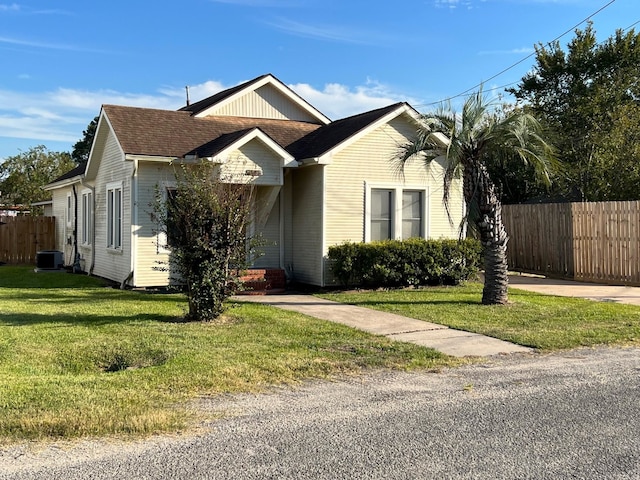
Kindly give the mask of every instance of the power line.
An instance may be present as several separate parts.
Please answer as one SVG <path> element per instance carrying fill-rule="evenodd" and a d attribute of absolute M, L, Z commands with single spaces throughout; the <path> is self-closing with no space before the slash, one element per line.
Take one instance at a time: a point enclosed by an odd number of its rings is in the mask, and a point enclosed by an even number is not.
<path fill-rule="evenodd" d="M 535 51 L 494 75 L 478 84 L 456 95 L 451 96 L 439 101 L 418 105 L 421 106 L 429 106 L 441 104 L 450 100 L 464 96 L 470 92 L 479 88 L 485 83 L 490 81 L 498 77 L 522 63 L 535 55 Z M 545 44 L 545 46 L 549 46 L 577 28 L 584 23 L 588 21 L 593 17 L 601 12 L 614 3 L 617 0 L 610 0 L 609 2 L 587 17 L 583 20 L 567 30 L 563 33 Z M 490 91 L 512 85 L 518 82 L 513 82 L 509 84 L 489 90 Z M 639 20 L 624 30 L 628 30 L 640 22 Z"/>

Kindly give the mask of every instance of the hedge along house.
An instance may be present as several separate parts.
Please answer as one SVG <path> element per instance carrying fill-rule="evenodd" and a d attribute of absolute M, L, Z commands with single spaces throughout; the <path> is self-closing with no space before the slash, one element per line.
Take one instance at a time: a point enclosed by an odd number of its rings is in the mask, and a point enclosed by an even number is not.
<path fill-rule="evenodd" d="M 89 161 L 46 186 L 52 192 L 58 248 L 65 252 L 65 261 L 93 274 L 133 287 L 165 286 L 169 281 L 168 273 L 157 268 L 159 262 L 166 262 L 169 254 L 151 212 L 157 190 L 166 191 L 175 185 L 175 163 L 206 160 L 218 164 L 227 181 L 253 183 L 256 187 L 252 228 L 269 242 L 253 267 L 283 269 L 290 281 L 320 286 L 334 284 L 327 255 L 328 247 L 347 241 L 357 242 L 393 238 L 458 238 L 464 207 L 461 185 L 452 192 L 449 217 L 442 202 L 442 166 L 436 162 L 427 170 L 422 162 L 411 162 L 403 171 L 395 160 L 399 146 L 415 136 L 418 114 L 408 103 L 399 103 L 332 122 L 270 73 L 174 111 L 107 105 L 102 107 Z"/>

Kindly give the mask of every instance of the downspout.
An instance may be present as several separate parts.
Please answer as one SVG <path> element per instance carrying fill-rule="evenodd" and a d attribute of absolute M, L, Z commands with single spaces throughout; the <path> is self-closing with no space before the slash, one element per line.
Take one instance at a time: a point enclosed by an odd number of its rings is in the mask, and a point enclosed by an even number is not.
<path fill-rule="evenodd" d="M 78 219 L 78 205 L 77 192 L 75 184 L 73 184 L 72 189 L 74 197 L 74 216 L 73 245 L 74 249 L 72 269 L 73 273 L 77 273 L 80 267 L 78 249 L 77 241 Z"/>
<path fill-rule="evenodd" d="M 96 247 L 95 242 L 96 235 L 95 228 L 95 206 L 96 202 L 95 193 L 95 188 L 90 185 L 85 183 L 85 179 L 81 177 L 80 182 L 84 188 L 88 188 L 91 192 L 92 203 L 91 204 L 91 233 L 90 231 L 91 239 L 91 261 L 90 266 L 87 272 L 88 275 L 92 275 L 93 270 L 95 265 L 95 251 Z"/>

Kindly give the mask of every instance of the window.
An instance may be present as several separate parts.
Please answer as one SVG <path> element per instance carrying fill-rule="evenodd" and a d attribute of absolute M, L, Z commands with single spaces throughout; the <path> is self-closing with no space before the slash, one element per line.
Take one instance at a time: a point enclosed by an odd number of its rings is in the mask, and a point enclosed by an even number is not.
<path fill-rule="evenodd" d="M 93 201 L 93 196 L 91 191 L 84 191 L 82 194 L 82 244 L 86 245 L 90 245 L 92 243 L 92 239 L 93 221 L 92 217 Z"/>
<path fill-rule="evenodd" d="M 107 185 L 107 248 L 120 249 L 122 248 L 122 184 L 119 183 Z"/>
<path fill-rule="evenodd" d="M 167 208 L 166 228 L 167 232 L 166 237 L 166 246 L 170 247 L 175 245 L 174 238 L 171 232 L 174 232 L 175 226 L 174 210 L 176 203 L 176 199 L 177 189 L 174 187 L 166 187 L 166 202 L 168 209 Z"/>
<path fill-rule="evenodd" d="M 371 189 L 371 241 L 384 240 L 394 238 L 392 227 L 392 216 L 394 201 L 394 191 L 387 189 Z"/>
<path fill-rule="evenodd" d="M 68 227 L 72 227 L 73 225 L 74 216 L 73 207 L 73 199 L 71 193 L 67 193 L 66 210 L 65 215 L 66 219 L 66 223 Z"/>
<path fill-rule="evenodd" d="M 416 190 L 404 190 L 402 194 L 402 238 L 405 239 L 423 236 L 422 220 L 423 210 L 423 192 Z"/>
<path fill-rule="evenodd" d="M 365 241 L 371 241 L 391 239 L 406 239 L 416 237 L 427 238 L 426 222 L 427 214 L 426 204 L 427 190 L 423 187 L 415 187 L 397 186 L 393 187 L 372 185 L 366 184 L 366 198 Z"/>

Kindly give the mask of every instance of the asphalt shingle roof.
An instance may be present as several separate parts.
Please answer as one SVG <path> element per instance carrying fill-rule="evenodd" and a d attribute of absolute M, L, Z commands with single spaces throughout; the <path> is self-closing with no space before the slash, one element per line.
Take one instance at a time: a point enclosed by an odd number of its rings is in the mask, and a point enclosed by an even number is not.
<path fill-rule="evenodd" d="M 248 131 L 254 128 L 259 128 L 267 135 L 284 148 L 322 126 L 312 123 L 284 120 L 224 116 L 206 117 L 194 117 L 187 111 L 173 111 L 106 105 L 103 108 L 125 153 L 156 156 L 181 157 L 188 155 L 209 156 L 218 152 L 233 141 L 229 135 Z"/>
<path fill-rule="evenodd" d="M 195 117 L 192 112 L 184 109 L 174 111 L 111 105 L 104 105 L 103 109 L 125 154 L 183 158 L 188 155 L 196 155 L 200 157 L 213 156 L 252 130 L 258 128 L 298 160 L 319 157 L 373 123 L 402 106 L 407 104 L 397 103 L 392 105 L 338 120 L 327 125 L 289 120 L 223 116 Z M 84 163 L 54 181 L 58 181 L 67 179 L 86 172 Z M 247 84 L 237 87 L 243 89 Z"/>

